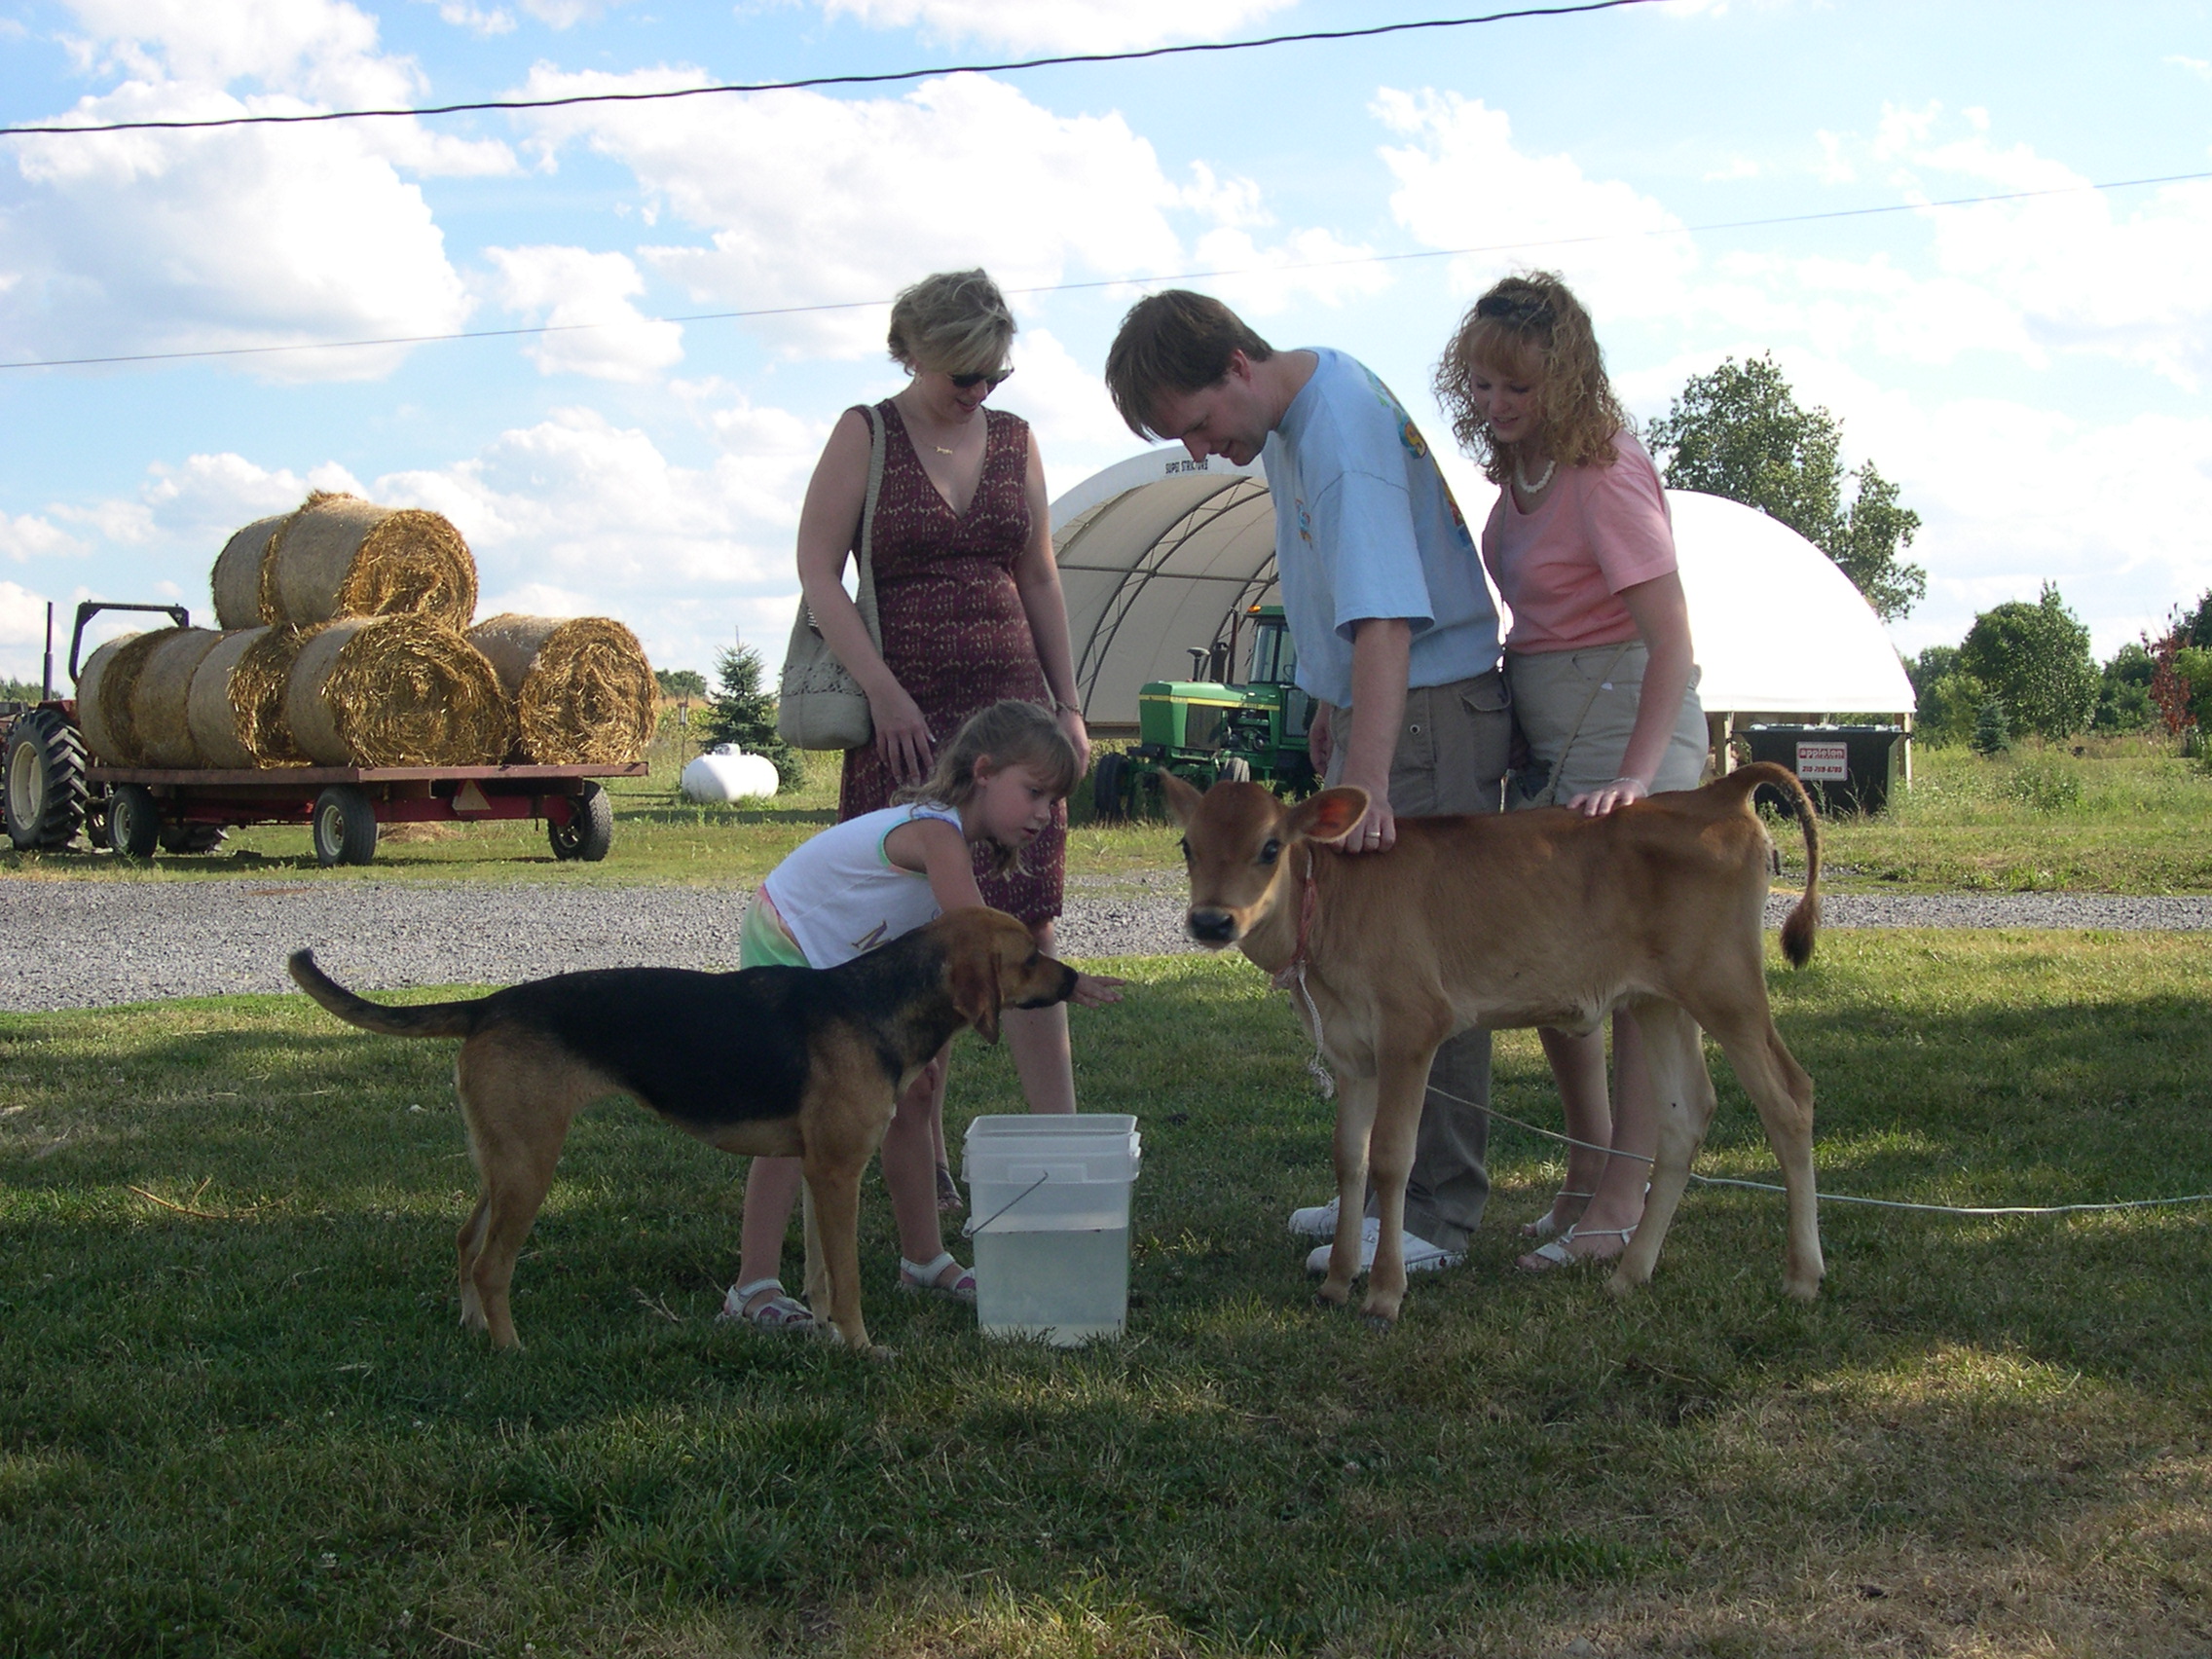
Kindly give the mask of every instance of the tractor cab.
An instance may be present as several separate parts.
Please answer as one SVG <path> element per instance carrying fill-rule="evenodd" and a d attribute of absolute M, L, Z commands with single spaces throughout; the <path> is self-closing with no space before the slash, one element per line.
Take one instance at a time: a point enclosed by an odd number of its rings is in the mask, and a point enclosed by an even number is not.
<path fill-rule="evenodd" d="M 1101 818 L 1118 818 L 1158 805 L 1157 769 L 1169 769 L 1201 791 L 1222 780 L 1256 781 L 1295 797 L 1310 793 L 1317 783 L 1306 749 L 1312 700 L 1294 683 L 1296 649 L 1279 605 L 1255 606 L 1230 614 L 1223 634 L 1207 647 L 1191 647 L 1192 679 L 1147 682 L 1138 690 L 1139 742 L 1127 752 L 1101 756 L 1094 774 L 1094 803 Z M 1250 633 L 1247 680 L 1231 682 L 1245 629 Z"/>

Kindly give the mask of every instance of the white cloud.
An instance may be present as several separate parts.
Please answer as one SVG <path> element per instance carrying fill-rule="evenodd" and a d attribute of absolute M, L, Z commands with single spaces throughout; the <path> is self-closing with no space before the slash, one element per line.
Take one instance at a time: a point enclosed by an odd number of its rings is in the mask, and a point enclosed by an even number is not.
<path fill-rule="evenodd" d="M 823 13 L 831 20 L 847 16 L 877 29 L 920 26 L 940 38 L 983 40 L 1023 51 L 1106 52 L 1148 47 L 1177 40 L 1223 38 L 1245 24 L 1292 6 L 1296 0 L 1220 0 L 1202 12 L 1177 0 L 823 0 Z"/>
<path fill-rule="evenodd" d="M 38 557 L 81 554 L 87 550 L 83 543 L 44 518 L 33 515 L 12 516 L 0 511 L 0 553 L 20 564 Z"/>
<path fill-rule="evenodd" d="M 2144 192 L 2097 192 L 2081 172 L 2024 143 L 1993 137 L 1987 112 L 1970 108 L 1951 118 L 1933 103 L 1917 110 L 1885 109 L 1870 138 L 1823 132 L 1827 179 L 1849 181 L 1862 164 L 1881 171 L 1905 199 L 1928 203 L 1979 195 L 2044 194 L 1927 211 L 1925 252 L 1878 254 L 1855 261 L 1830 256 L 1738 258 L 1732 269 L 1765 288 L 1769 305 L 1834 350 L 1854 342 L 1916 363 L 1949 363 L 1966 351 L 1986 350 L 2040 367 L 2060 353 L 2088 353 L 2133 362 L 2194 391 L 2212 369 L 2212 182 L 2182 182 Z"/>
<path fill-rule="evenodd" d="M 47 597 L 34 594 L 12 581 L 0 581 L 0 674 L 36 678 L 45 640 Z M 56 629 L 61 626 L 57 607 Z"/>
<path fill-rule="evenodd" d="M 931 81 L 901 96 L 860 101 L 794 92 L 704 104 L 694 101 L 547 111 L 531 119 L 547 158 L 578 140 L 631 167 L 665 232 L 674 223 L 705 232 L 708 241 L 641 247 L 639 259 L 683 285 L 696 303 L 762 308 L 880 301 L 930 271 L 984 265 L 1009 292 L 1059 282 L 1071 267 L 1113 277 L 1191 269 L 1180 227 L 1238 226 L 1267 220 L 1255 187 L 1197 168 L 1186 186 L 1168 179 L 1152 147 L 1119 116 L 1061 116 L 987 77 L 965 75 Z M 856 356 L 881 350 L 884 312 L 860 306 L 757 322 L 791 348 Z M 565 75 L 540 68 L 529 83 L 532 96 L 703 84 L 698 72 L 660 70 L 631 76 Z M 1325 294 L 1346 288 L 1339 274 L 1276 280 Z M 1258 247 L 1244 263 L 1281 262 L 1287 255 Z"/>
<path fill-rule="evenodd" d="M 1698 256 L 1679 220 L 1655 201 L 1619 182 L 1591 179 L 1567 155 L 1532 157 L 1514 146 L 1508 115 L 1455 93 L 1384 89 L 1370 107 L 1386 129 L 1412 142 L 1380 152 L 1399 185 L 1390 200 L 1394 216 L 1419 242 L 1435 248 L 1469 247 L 1490 249 L 1452 260 L 1452 285 L 1462 294 L 1475 292 L 1508 271 L 1535 267 L 1561 271 L 1600 316 L 1644 316 L 1673 313 L 1680 307 Z"/>
<path fill-rule="evenodd" d="M 565 30 L 580 23 L 597 20 L 608 12 L 624 4 L 628 0 L 520 0 L 522 10 L 534 18 L 557 30 Z"/>
<path fill-rule="evenodd" d="M 633 262 L 620 253 L 596 253 L 576 247 L 535 246 L 485 250 L 500 274 L 499 299 L 508 310 L 563 332 L 548 333 L 524 350 L 545 374 L 571 372 L 608 380 L 645 382 L 682 357 L 682 326 L 643 316 L 629 300 L 645 286 Z"/>
<path fill-rule="evenodd" d="M 0 182 L 0 324 L 29 355 L 52 357 L 216 349 L 451 331 L 464 320 L 470 303 L 420 188 L 402 175 L 511 172 L 515 159 L 504 144 L 433 134 L 412 121 L 373 121 L 325 127 L 101 134 L 18 141 Z M 88 75 L 124 78 L 107 92 L 81 98 L 72 113 L 88 121 L 218 117 L 407 101 L 424 84 L 411 60 L 378 52 L 374 19 L 331 0 L 250 0 L 213 8 L 173 0 L 79 0 L 77 56 Z M 248 358 L 253 371 L 280 379 L 356 378 L 387 371 L 398 353 L 391 349 Z"/>
<path fill-rule="evenodd" d="M 438 10 L 441 20 L 451 25 L 463 28 L 482 39 L 512 33 L 516 26 L 513 14 L 498 6 L 488 10 L 462 0 L 439 0 Z"/>
<path fill-rule="evenodd" d="M 2212 61 L 2181 55 L 2168 55 L 2161 60 L 2167 64 L 2179 67 L 2199 79 L 2212 80 Z"/>

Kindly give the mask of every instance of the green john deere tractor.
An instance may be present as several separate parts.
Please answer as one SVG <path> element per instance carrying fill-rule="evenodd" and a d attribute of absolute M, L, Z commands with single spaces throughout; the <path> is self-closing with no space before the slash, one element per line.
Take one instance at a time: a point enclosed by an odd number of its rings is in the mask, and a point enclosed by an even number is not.
<path fill-rule="evenodd" d="M 1210 649 L 1192 647 L 1193 680 L 1146 682 L 1139 690 L 1139 742 L 1127 751 L 1100 756 L 1093 772 L 1093 800 L 1098 818 L 1111 820 L 1161 810 L 1156 769 L 1168 769 L 1202 791 L 1223 780 L 1259 782 L 1294 798 L 1312 792 L 1317 783 L 1306 746 L 1312 700 L 1292 682 L 1297 657 L 1281 606 L 1253 606 L 1244 617 L 1253 631 L 1248 683 L 1222 683 L 1235 657 L 1235 627 Z M 1218 678 L 1203 678 L 1209 667 Z"/>

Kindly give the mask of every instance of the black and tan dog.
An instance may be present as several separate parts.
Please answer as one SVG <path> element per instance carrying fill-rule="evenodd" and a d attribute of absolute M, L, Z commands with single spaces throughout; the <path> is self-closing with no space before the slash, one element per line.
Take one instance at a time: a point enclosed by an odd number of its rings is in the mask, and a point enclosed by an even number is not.
<path fill-rule="evenodd" d="M 834 969 L 761 967 L 723 974 L 643 968 L 574 973 L 528 982 L 468 1002 L 394 1007 L 367 1002 L 335 983 L 301 950 L 287 964 L 300 988 L 339 1018 L 380 1035 L 462 1038 L 456 1083 L 483 1193 L 458 1236 L 462 1325 L 488 1330 L 495 1347 L 518 1346 L 508 1294 L 517 1256 L 548 1191 L 571 1121 L 588 1103 L 626 1093 L 696 1138 L 728 1153 L 801 1157 L 808 1198 L 808 1295 L 850 1347 L 868 1351 L 858 1284 L 857 1208 L 860 1175 L 886 1132 L 899 1094 L 945 1042 L 964 1025 L 996 1042 L 1002 1007 L 1042 1008 L 1069 998 L 1076 972 L 1038 951 L 1026 926 L 1000 911 L 967 907 Z"/>

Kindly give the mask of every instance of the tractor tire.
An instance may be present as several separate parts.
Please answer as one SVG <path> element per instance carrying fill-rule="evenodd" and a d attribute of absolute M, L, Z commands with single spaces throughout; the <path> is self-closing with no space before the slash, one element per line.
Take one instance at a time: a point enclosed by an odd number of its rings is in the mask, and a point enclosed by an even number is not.
<path fill-rule="evenodd" d="M 311 821 L 313 848 L 318 865 L 327 867 L 338 864 L 366 865 L 373 860 L 379 835 L 373 803 L 365 792 L 351 785 L 335 785 L 325 789 L 316 799 Z"/>
<path fill-rule="evenodd" d="M 1220 762 L 1217 772 L 1216 781 L 1226 783 L 1245 783 L 1251 781 L 1252 772 L 1249 760 L 1242 756 L 1231 756 Z"/>
<path fill-rule="evenodd" d="M 570 822 L 565 825 L 547 821 L 548 838 L 556 860 L 594 862 L 604 860 L 610 848 L 613 821 L 610 797 L 601 786 L 591 782 L 580 795 L 571 797 Z"/>
<path fill-rule="evenodd" d="M 135 860 L 150 860 L 156 851 L 162 830 L 159 807 L 151 792 L 142 785 L 124 784 L 115 786 L 110 793 L 107 815 L 109 843 L 113 851 L 120 856 Z"/>
<path fill-rule="evenodd" d="M 86 759 L 81 735 L 55 712 L 35 709 L 17 719 L 8 735 L 0 767 L 0 812 L 9 837 L 18 850 L 59 849 L 70 845 L 84 824 L 87 803 Z"/>
<path fill-rule="evenodd" d="M 164 827 L 160 833 L 159 843 L 162 850 L 169 854 L 202 855 L 213 852 L 222 844 L 228 834 L 228 826 L 215 824 L 188 823 Z"/>
<path fill-rule="evenodd" d="M 1125 753 L 1117 751 L 1101 755 L 1093 770 L 1093 806 L 1095 818 L 1103 822 L 1121 822 L 1128 816 L 1127 785 L 1129 762 Z"/>

